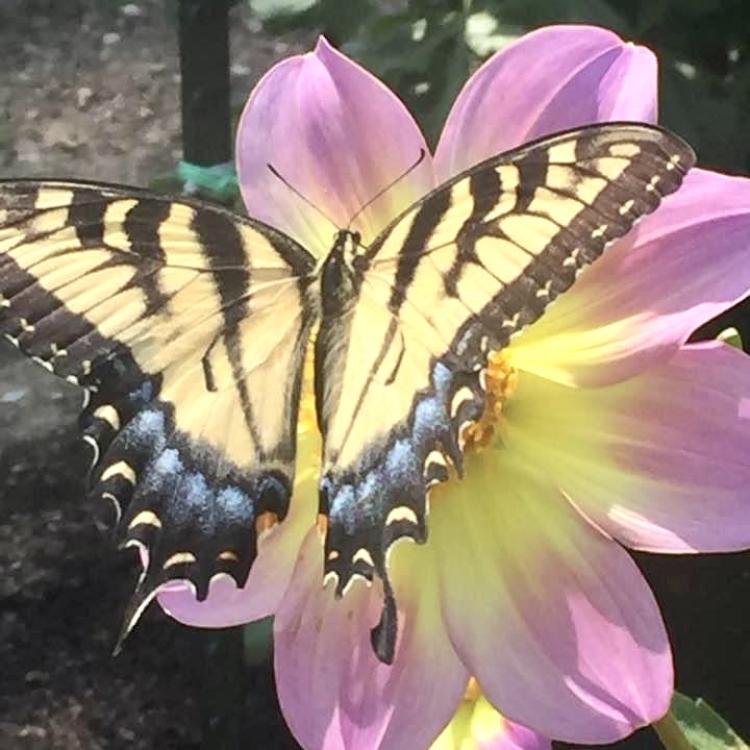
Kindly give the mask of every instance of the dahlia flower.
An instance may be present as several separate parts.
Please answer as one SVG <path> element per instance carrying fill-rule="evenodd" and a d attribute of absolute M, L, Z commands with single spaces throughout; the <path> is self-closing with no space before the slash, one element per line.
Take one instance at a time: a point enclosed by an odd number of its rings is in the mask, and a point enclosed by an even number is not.
<path fill-rule="evenodd" d="M 224 577 L 213 580 L 207 601 L 198 603 L 187 586 L 172 584 L 158 595 L 164 609 L 185 624 L 228 627 L 274 613 L 276 678 L 283 713 L 299 742 L 308 749 L 429 748 L 461 705 L 470 679 L 476 679 L 489 706 L 544 736 L 585 743 L 610 742 L 665 714 L 674 688 L 669 640 L 653 595 L 624 547 L 663 553 L 734 550 L 750 547 L 750 358 L 720 342 L 686 343 L 695 328 L 745 297 L 750 289 L 750 181 L 695 168 L 680 189 L 584 273 L 571 290 L 492 362 L 503 407 L 487 444 L 467 452 L 464 479 L 453 479 L 432 489 L 428 541 L 394 548 L 390 572 L 399 610 L 399 634 L 393 665 L 381 664 L 371 648 L 370 631 L 380 616 L 383 587 L 356 581 L 341 600 L 323 582 L 323 541 L 316 523 L 320 445 L 309 382 L 301 406 L 297 476 L 290 514 L 260 540 L 258 557 L 243 588 Z M 437 184 L 486 157 L 552 132 L 589 123 L 619 120 L 656 121 L 657 63 L 653 53 L 598 27 L 565 26 L 531 32 L 492 57 L 468 81 L 451 110 L 435 152 L 407 171 L 427 144 L 403 104 L 378 80 L 321 39 L 313 52 L 284 60 L 267 73 L 251 94 L 239 126 L 236 161 L 248 213 L 279 228 L 321 257 L 330 249 L 335 230 L 352 222 L 366 244 L 398 213 Z M 405 176 L 371 204 L 372 197 L 405 171 Z"/>

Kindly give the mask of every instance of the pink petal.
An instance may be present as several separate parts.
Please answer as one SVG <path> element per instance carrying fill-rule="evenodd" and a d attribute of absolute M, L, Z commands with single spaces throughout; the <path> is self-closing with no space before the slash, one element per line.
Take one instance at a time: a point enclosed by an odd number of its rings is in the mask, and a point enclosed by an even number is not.
<path fill-rule="evenodd" d="M 427 747 L 449 720 L 460 700 L 469 677 L 451 646 L 441 622 L 432 558 L 425 560 L 425 550 L 401 545 L 394 553 L 396 573 L 393 579 L 401 611 L 399 640 L 393 666 L 384 665 L 375 658 L 370 641 L 370 628 L 378 621 L 381 603 L 380 586 L 368 587 L 358 580 L 341 600 L 334 599 L 331 588 L 322 589 L 322 545 L 316 532 L 309 534 L 289 590 L 275 621 L 275 650 L 277 685 L 283 712 L 296 739 L 308 750 L 349 750 Z"/>
<path fill-rule="evenodd" d="M 488 157 L 557 131 L 592 123 L 617 120 L 656 121 L 657 65 L 655 57 L 648 49 L 625 43 L 612 32 L 597 27 L 572 25 L 547 27 L 527 34 L 489 59 L 467 82 L 450 112 L 436 152 L 435 166 L 439 181 L 443 180 Z"/>
<path fill-rule="evenodd" d="M 630 547 L 656 552 L 729 551 L 750 548 L 750 356 L 718 342 L 686 346 L 666 364 L 617 385 L 596 389 L 572 389 L 529 376 L 522 376 L 514 401 L 507 439 L 514 451 L 523 451 L 553 473 L 574 504 L 606 532 Z"/>
<path fill-rule="evenodd" d="M 667 198 L 655 213 L 647 217 L 629 236 L 606 252 L 546 314 L 513 344 L 512 356 L 515 366 L 564 383 L 583 385 L 600 385 L 615 382 L 667 361 L 696 328 L 747 296 L 750 291 L 750 180 L 701 170 L 692 170 L 679 192 Z"/>
<path fill-rule="evenodd" d="M 481 684 L 484 693 L 502 714 L 547 736 L 582 743 L 608 742 L 619 738 L 665 714 L 672 693 L 672 668 L 668 640 L 652 594 L 625 551 L 582 519 L 564 500 L 547 473 L 503 446 L 468 455 L 464 480 L 433 489 L 430 545 L 436 545 L 443 586 L 443 609 L 454 648 Z"/>
<path fill-rule="evenodd" d="M 355 213 L 379 192 L 416 162 L 423 151 L 426 155 L 419 165 L 359 216 L 354 225 L 367 241 L 392 218 L 433 186 L 431 159 L 419 127 L 397 97 L 369 73 L 321 39 L 312 53 L 288 58 L 271 69 L 256 86 L 244 110 L 237 133 L 237 161 L 242 192 L 248 213 L 285 231 L 319 256 L 330 250 L 335 229 L 346 227 Z M 327 221 L 270 172 L 269 163 L 331 221 Z"/>

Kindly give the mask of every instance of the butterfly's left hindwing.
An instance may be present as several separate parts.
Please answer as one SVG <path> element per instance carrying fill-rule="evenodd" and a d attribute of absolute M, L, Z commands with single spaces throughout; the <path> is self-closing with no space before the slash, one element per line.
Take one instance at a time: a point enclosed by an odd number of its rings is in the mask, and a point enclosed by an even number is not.
<path fill-rule="evenodd" d="M 427 492 L 432 485 L 461 470 L 464 429 L 482 415 L 485 407 L 485 371 L 490 353 L 505 348 L 511 337 L 539 318 L 551 302 L 571 286 L 582 269 L 595 260 L 613 240 L 626 234 L 638 219 L 656 208 L 662 197 L 676 190 L 695 157 L 683 141 L 657 128 L 630 124 L 599 125 L 557 135 L 481 163 L 421 200 L 384 231 L 352 264 L 353 301 L 323 319 L 317 345 L 318 393 L 325 444 L 320 509 L 330 517 L 326 546 L 326 571 L 342 594 L 353 577 L 382 578 L 386 596 L 383 619 L 372 635 L 379 657 L 389 662 L 395 646 L 395 607 L 386 570 L 386 553 L 395 540 L 406 537 L 422 543 L 427 537 Z"/>
<path fill-rule="evenodd" d="M 130 613 L 134 617 L 160 584 L 175 578 L 188 579 L 204 599 L 213 574 L 228 573 L 242 586 L 255 554 L 257 530 L 285 517 L 292 487 L 296 422 L 303 354 L 317 308 L 307 288 L 314 261 L 302 248 L 272 229 L 201 202 L 166 198 L 143 191 L 87 183 L 12 181 L 0 183 L 0 333 L 46 369 L 85 388 L 87 404 L 81 418 L 85 438 L 92 451 L 92 491 L 118 511 L 121 542 L 143 547 L 149 563 Z"/>

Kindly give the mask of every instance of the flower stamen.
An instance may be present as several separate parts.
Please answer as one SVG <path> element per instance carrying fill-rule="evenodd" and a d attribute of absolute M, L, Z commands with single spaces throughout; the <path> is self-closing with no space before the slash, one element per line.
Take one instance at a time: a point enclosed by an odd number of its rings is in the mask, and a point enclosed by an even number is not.
<path fill-rule="evenodd" d="M 518 382 L 518 372 L 509 362 L 504 352 L 490 353 L 488 364 L 484 372 L 486 397 L 485 408 L 480 419 L 466 427 L 461 435 L 465 451 L 483 449 L 490 445 L 496 436 L 498 428 L 502 427 L 504 403 L 515 394 Z"/>

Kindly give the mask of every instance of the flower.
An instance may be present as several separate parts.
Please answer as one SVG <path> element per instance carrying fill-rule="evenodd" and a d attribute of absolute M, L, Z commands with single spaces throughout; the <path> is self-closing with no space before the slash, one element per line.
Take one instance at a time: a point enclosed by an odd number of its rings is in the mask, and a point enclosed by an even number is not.
<path fill-rule="evenodd" d="M 464 696 L 454 717 L 430 748 L 430 750 L 551 750 L 551 742 L 531 730 L 507 720 L 498 713 L 482 694 L 477 682 L 472 678 L 469 682 Z"/>
<path fill-rule="evenodd" d="M 215 579 L 207 601 L 198 604 L 187 587 L 171 586 L 160 594 L 161 606 L 182 622 L 202 626 L 232 625 L 275 613 L 275 667 L 282 710 L 301 745 L 314 750 L 428 747 L 461 704 L 470 675 L 477 677 L 487 701 L 508 717 L 544 735 L 576 742 L 611 742 L 667 712 L 674 680 L 666 630 L 651 592 L 624 548 L 676 553 L 741 549 L 750 545 L 750 358 L 721 343 L 685 343 L 697 327 L 750 292 L 750 181 L 695 169 L 679 191 L 606 252 L 552 308 L 492 362 L 502 408 L 498 439 L 467 454 L 464 480 L 452 480 L 432 490 L 428 542 L 395 548 L 390 572 L 399 608 L 399 635 L 392 667 L 377 661 L 368 634 L 380 615 L 382 588 L 357 581 L 340 601 L 323 584 L 322 538 L 316 527 L 319 439 L 312 412 L 309 378 L 300 423 L 297 477 L 290 515 L 259 542 L 259 555 L 242 590 L 226 579 Z M 329 250 L 334 232 L 356 215 L 353 225 L 367 243 L 395 215 L 442 180 L 493 154 L 554 131 L 593 122 L 655 119 L 657 66 L 653 54 L 600 28 L 565 26 L 531 32 L 490 59 L 468 81 L 451 110 L 435 153 L 407 172 L 427 144 L 399 99 L 371 75 L 321 40 L 313 53 L 286 59 L 267 73 L 250 96 L 239 127 L 236 158 L 248 213 L 284 230 L 320 257 Z M 318 209 L 314 209 L 272 173 L 268 164 Z M 370 199 L 405 171 L 405 176 L 371 204 Z"/>

